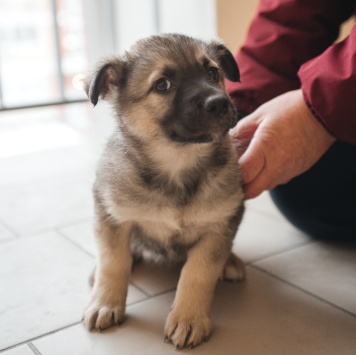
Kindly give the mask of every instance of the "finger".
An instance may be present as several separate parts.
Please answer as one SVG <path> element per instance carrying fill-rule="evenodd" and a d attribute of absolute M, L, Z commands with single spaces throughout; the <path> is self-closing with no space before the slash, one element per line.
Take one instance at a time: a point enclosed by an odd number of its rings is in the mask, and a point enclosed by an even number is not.
<path fill-rule="evenodd" d="M 255 180 L 250 183 L 244 186 L 244 196 L 245 200 L 250 199 L 252 199 L 260 195 L 265 190 L 263 187 L 263 182 Z"/>
<path fill-rule="evenodd" d="M 253 188 L 250 188 L 250 185 L 246 185 L 244 191 L 244 200 L 254 199 L 255 198 L 259 196 L 263 191 L 261 190 L 257 190 Z"/>
<path fill-rule="evenodd" d="M 266 158 L 261 146 L 257 144 L 253 138 L 249 146 L 239 160 L 239 165 L 242 172 L 242 178 L 243 184 L 248 184 L 255 180 L 263 171 L 266 165 Z"/>
<path fill-rule="evenodd" d="M 252 138 L 258 126 L 258 125 L 254 116 L 250 115 L 239 121 L 237 125 L 234 128 L 230 130 L 230 135 L 234 138 L 232 139 L 245 141 L 246 140 L 250 141 Z"/>
<path fill-rule="evenodd" d="M 240 156 L 245 152 L 249 145 L 258 127 L 258 125 L 253 115 L 251 115 L 244 118 L 243 120 L 239 121 L 237 125 L 230 131 L 230 135 L 233 140 L 239 156 Z"/>
<path fill-rule="evenodd" d="M 266 190 L 270 190 L 274 188 L 278 185 L 281 184 L 276 180 L 265 170 L 263 170 L 256 178 L 256 179 L 252 181 L 248 184 L 244 186 L 244 195 L 245 199 L 251 199 L 256 197 Z"/>

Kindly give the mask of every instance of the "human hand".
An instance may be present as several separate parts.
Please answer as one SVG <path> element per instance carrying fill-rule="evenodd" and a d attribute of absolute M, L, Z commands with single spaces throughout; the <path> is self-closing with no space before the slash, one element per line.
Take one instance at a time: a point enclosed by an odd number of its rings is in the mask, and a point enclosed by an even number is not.
<path fill-rule="evenodd" d="M 294 90 L 279 96 L 261 106 L 251 114 L 238 122 L 237 126 L 230 131 L 230 135 L 243 147 L 243 152 L 239 160 L 241 169 L 246 199 L 254 198 L 264 191 L 274 188 L 278 185 L 286 183 L 296 176 L 301 174 L 314 165 L 336 140 L 313 115 L 305 103 L 301 90 Z"/>

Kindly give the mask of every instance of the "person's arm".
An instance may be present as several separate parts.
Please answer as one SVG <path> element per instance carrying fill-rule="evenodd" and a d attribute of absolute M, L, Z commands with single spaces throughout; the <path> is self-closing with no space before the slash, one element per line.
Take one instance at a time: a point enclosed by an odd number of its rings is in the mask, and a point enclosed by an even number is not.
<path fill-rule="evenodd" d="M 260 9 L 249 34 L 246 44 L 237 56 L 241 71 L 242 85 L 229 83 L 229 91 L 236 105 L 251 114 L 241 121 L 231 132 L 232 137 L 245 144 L 245 150 L 239 161 L 243 174 L 246 198 L 253 198 L 265 190 L 287 182 L 294 177 L 304 172 L 316 163 L 337 138 L 351 142 L 356 142 L 356 104 L 352 104 L 355 91 L 355 27 L 349 38 L 342 43 L 331 46 L 328 50 L 320 54 L 336 38 L 338 26 L 352 13 L 352 2 L 345 1 L 345 6 L 337 5 L 335 1 L 286 1 L 262 1 Z M 298 5 L 308 7 L 304 18 L 297 14 Z M 277 14 L 281 15 L 281 11 L 286 11 L 286 19 L 282 20 Z M 290 18 L 297 18 L 292 29 Z M 280 2 L 278 11 L 272 7 Z M 304 32 L 299 25 L 303 23 L 306 27 Z M 302 64 L 313 56 L 309 63 Z M 336 7 L 331 11 L 332 3 Z M 264 37 L 264 28 L 267 29 Z M 298 78 L 297 73 L 301 66 Z M 302 84 L 303 91 L 299 89 Z"/>
<path fill-rule="evenodd" d="M 327 130 L 339 140 L 351 143 L 356 145 L 356 25 L 354 25 L 350 34 L 345 40 L 332 46 L 319 56 L 304 64 L 299 71 L 299 75 L 302 85 L 303 96 L 306 103 L 313 114 L 323 125 Z"/>
<path fill-rule="evenodd" d="M 301 65 L 310 59 L 319 55 L 335 41 L 338 35 L 340 24 L 352 15 L 354 0 L 261 0 L 259 7 L 250 27 L 245 43 L 236 55 L 236 59 L 239 65 L 241 74 L 241 83 L 227 83 L 228 90 L 236 106 L 247 113 L 251 113 L 262 104 L 283 93 L 300 88 L 301 83 L 297 73 Z"/>

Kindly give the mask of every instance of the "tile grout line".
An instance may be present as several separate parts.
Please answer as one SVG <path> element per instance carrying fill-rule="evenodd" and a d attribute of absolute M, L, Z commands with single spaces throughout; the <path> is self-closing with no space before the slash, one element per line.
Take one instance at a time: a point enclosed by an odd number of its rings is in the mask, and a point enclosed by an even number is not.
<path fill-rule="evenodd" d="M 95 256 L 93 255 L 89 252 L 83 248 L 78 244 L 66 236 L 60 229 L 54 228 L 52 231 L 59 235 L 62 238 L 89 256 L 95 259 Z"/>
<path fill-rule="evenodd" d="M 136 288 L 145 295 L 149 298 L 152 297 L 152 296 L 145 291 L 140 287 L 136 285 L 136 283 L 131 280 L 130 281 L 129 283 Z"/>
<path fill-rule="evenodd" d="M 40 351 L 30 342 L 27 342 L 27 344 L 35 354 L 36 355 L 42 355 Z"/>
<path fill-rule="evenodd" d="M 13 349 L 22 345 L 23 345 L 27 344 L 36 355 L 42 355 L 32 342 L 56 333 L 67 329 L 78 325 L 83 324 L 82 319 L 81 321 L 75 322 L 57 329 L 26 340 L 10 346 L 3 349 L 0 349 L 0 353 Z M 150 299 L 160 296 L 173 291 L 176 290 L 174 289 L 176 288 L 165 291 L 164 291 L 158 294 L 145 299 L 134 302 L 127 305 L 127 309 L 128 309 L 132 306 L 149 300 Z"/>
<path fill-rule="evenodd" d="M 0 222 L 0 223 L 6 230 L 13 235 L 13 237 L 17 239 L 20 238 L 20 235 L 11 228 L 13 227 L 11 227 L 1 219 Z"/>
<path fill-rule="evenodd" d="M 54 229 L 53 231 L 57 233 L 57 234 L 77 248 L 93 258 L 95 258 L 95 256 L 91 254 L 91 253 L 87 251 L 78 244 L 69 238 L 59 229 Z M 129 283 L 136 288 L 141 292 L 148 298 L 145 299 L 148 299 L 152 297 L 155 297 L 156 295 L 153 296 L 148 293 L 140 287 L 136 285 L 136 283 L 131 280 L 130 281 Z"/>
<path fill-rule="evenodd" d="M 47 234 L 52 232 L 53 233 L 57 234 L 59 233 L 55 230 L 57 229 L 47 229 L 45 230 L 41 230 L 37 232 L 32 233 L 27 235 L 18 235 L 18 237 L 11 237 L 1 240 L 0 241 L 0 245 L 17 241 L 24 241 L 29 240 L 32 238 L 40 237 Z"/>
<path fill-rule="evenodd" d="M 26 236 L 24 235 L 18 235 L 15 237 L 11 237 L 1 240 L 0 241 L 0 245 L 14 242 L 29 240 L 32 238 L 34 238 L 39 237 L 51 232 L 54 232 L 54 230 L 50 229 L 52 230 L 40 231 L 36 233 L 32 233 Z"/>
<path fill-rule="evenodd" d="M 57 329 L 40 335 L 26 340 L 10 346 L 6 348 L 0 350 L 0 353 L 7 351 L 22 345 L 26 344 L 33 350 L 31 346 L 29 345 L 30 343 L 33 345 L 34 349 L 35 347 L 32 343 L 32 342 L 42 338 L 58 332 L 64 330 L 82 323 L 82 321 L 79 321 Z"/>
<path fill-rule="evenodd" d="M 83 223 L 88 222 L 92 220 L 92 217 L 85 217 L 69 222 L 63 224 L 55 225 L 41 229 L 32 231 L 31 230 L 30 234 L 22 234 L 21 232 L 17 234 L 19 240 L 20 239 L 27 238 L 32 236 L 49 233 L 61 229 L 63 229 L 71 227 L 82 224 Z"/>
<path fill-rule="evenodd" d="M 147 298 L 131 303 L 125 306 L 128 310 L 131 306 L 134 306 L 143 302 L 145 302 L 154 298 L 157 297 L 161 296 L 165 294 L 176 290 L 176 288 L 172 288 L 172 289 L 165 291 L 162 292 L 157 294 L 158 295 L 151 296 L 153 295 L 147 295 Z"/>
<path fill-rule="evenodd" d="M 258 266 L 254 265 L 248 265 L 251 267 L 270 276 L 271 277 L 292 287 L 316 299 L 340 311 L 354 318 L 356 318 L 356 314 L 350 311 L 331 302 L 305 289 L 282 278 Z"/>
<path fill-rule="evenodd" d="M 136 305 L 138 304 L 152 299 L 176 290 L 176 288 L 172 288 L 172 289 L 167 290 L 157 294 L 153 295 L 151 295 L 147 294 L 148 298 L 136 301 L 127 305 L 127 309 L 134 305 Z"/>
<path fill-rule="evenodd" d="M 87 217 L 84 217 L 76 220 L 64 223 L 60 225 L 57 225 L 50 228 L 52 229 L 63 229 L 76 226 L 81 224 L 84 223 L 93 222 L 94 215 L 91 216 Z"/>
<path fill-rule="evenodd" d="M 175 287 L 168 290 L 164 291 L 163 291 L 154 295 L 150 295 L 150 298 L 153 298 L 158 297 L 171 292 L 176 291 L 177 287 Z"/>
<path fill-rule="evenodd" d="M 70 226 L 80 225 L 81 223 L 90 221 L 90 219 L 84 219 L 86 220 L 81 220 L 73 223 L 69 225 L 64 225 L 51 227 L 33 232 L 27 235 L 21 234 L 16 234 L 16 236 L 11 237 L 0 240 L 0 245 L 3 244 L 10 243 L 15 241 L 26 240 L 44 235 L 51 232 L 56 234 L 65 239 L 69 242 L 77 247 L 88 255 L 92 257 L 92 258 L 95 256 L 90 253 L 81 248 L 81 247 L 73 242 L 63 234 L 60 230 L 63 228 L 72 227 Z"/>
<path fill-rule="evenodd" d="M 1 239 L 0 241 L 0 245 L 2 245 L 13 242 L 21 240 L 21 238 L 15 237 L 9 237 L 7 238 Z"/>
<path fill-rule="evenodd" d="M 59 229 L 54 229 L 54 233 L 55 232 L 64 239 L 70 243 L 74 246 L 88 255 L 94 258 L 96 257 L 89 252 L 84 249 L 78 244 L 73 241 L 69 238 Z M 145 291 L 145 290 L 140 287 L 134 282 L 131 279 L 129 283 L 136 288 L 146 296 L 147 297 L 143 300 L 132 303 L 129 305 L 128 306 L 128 307 L 139 302 L 150 299 L 151 298 L 156 296 L 158 295 L 151 295 Z M 170 292 L 171 290 L 166 291 L 166 292 Z M 165 292 L 162 293 L 163 295 Z"/>
<path fill-rule="evenodd" d="M 301 244 L 289 247 L 287 247 L 284 249 L 274 252 L 269 253 L 264 256 L 261 257 L 248 263 L 246 263 L 247 266 L 251 266 L 255 264 L 256 263 L 260 262 L 273 257 L 296 250 L 297 250 L 303 247 L 311 245 L 315 243 L 317 243 L 317 241 L 311 241 L 302 242 Z"/>

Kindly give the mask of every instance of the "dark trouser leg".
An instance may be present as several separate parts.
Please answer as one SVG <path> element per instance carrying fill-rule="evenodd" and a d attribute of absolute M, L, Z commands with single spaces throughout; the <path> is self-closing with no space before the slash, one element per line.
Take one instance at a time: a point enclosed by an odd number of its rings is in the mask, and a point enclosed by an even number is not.
<path fill-rule="evenodd" d="M 356 241 L 356 145 L 340 142 L 336 142 L 320 160 L 320 161 L 305 173 L 295 178 L 288 183 L 277 187 L 270 192 L 273 201 L 286 218 L 294 225 L 311 236 L 322 238 L 354 238 Z"/>

